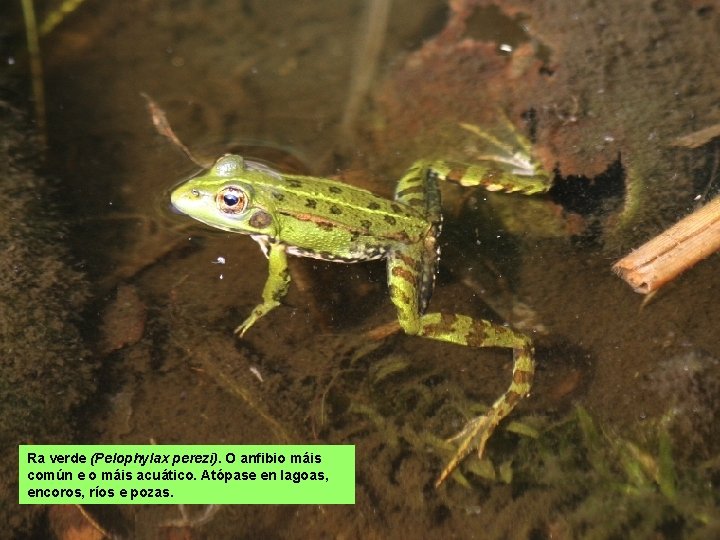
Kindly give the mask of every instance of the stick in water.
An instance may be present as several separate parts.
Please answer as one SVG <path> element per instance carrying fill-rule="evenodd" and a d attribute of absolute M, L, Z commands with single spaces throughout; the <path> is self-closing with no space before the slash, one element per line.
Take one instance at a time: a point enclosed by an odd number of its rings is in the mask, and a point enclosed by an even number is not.
<path fill-rule="evenodd" d="M 701 260 L 720 249 L 720 196 L 715 199 L 615 263 L 612 268 L 619 276 L 631 285 L 636 292 L 646 294 L 656 290 Z"/>
<path fill-rule="evenodd" d="M 163 109 L 147 94 L 142 91 L 141 96 L 146 100 L 148 109 L 151 115 L 154 127 L 159 134 L 164 136 L 170 140 L 174 145 L 181 149 L 188 158 L 203 169 L 208 167 L 196 159 L 190 151 L 179 139 L 174 132 Z"/>

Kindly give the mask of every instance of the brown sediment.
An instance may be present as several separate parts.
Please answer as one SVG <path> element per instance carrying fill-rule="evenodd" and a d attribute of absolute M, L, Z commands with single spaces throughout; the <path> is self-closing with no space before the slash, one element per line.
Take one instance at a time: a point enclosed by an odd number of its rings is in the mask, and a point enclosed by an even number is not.
<path fill-rule="evenodd" d="M 18 505 L 17 454 L 19 444 L 70 444 L 77 441 L 75 430 L 77 409 L 94 390 L 96 360 L 89 355 L 78 328 L 79 317 L 89 298 L 89 287 L 81 274 L 72 268 L 67 247 L 62 243 L 68 231 L 54 212 L 51 204 L 38 205 L 37 195 L 42 193 L 45 201 L 53 201 L 53 188 L 28 165 L 41 162 L 42 146 L 33 134 L 24 115 L 0 99 L 0 208 L 0 245 L 4 246 L 0 264 L 0 329 L 0 350 L 3 356 L 0 365 L 0 515 L 8 537 L 25 536 L 35 525 L 29 520 L 43 509 L 37 505 Z"/>

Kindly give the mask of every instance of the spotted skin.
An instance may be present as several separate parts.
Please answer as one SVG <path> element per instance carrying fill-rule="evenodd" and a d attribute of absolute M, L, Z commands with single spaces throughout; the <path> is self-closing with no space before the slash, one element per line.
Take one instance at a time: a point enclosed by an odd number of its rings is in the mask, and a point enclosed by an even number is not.
<path fill-rule="evenodd" d="M 345 263 L 386 258 L 390 299 L 396 307 L 399 326 L 408 334 L 474 348 L 497 347 L 512 349 L 513 371 L 511 384 L 486 414 L 471 419 L 453 439 L 457 441 L 457 451 L 437 479 L 436 486 L 440 485 L 474 448 L 481 456 L 488 440 L 497 426 L 530 391 L 534 372 L 533 349 L 529 338 L 506 327 L 460 314 L 426 312 L 433 289 L 439 257 L 439 237 L 442 221 L 439 182 L 448 181 L 467 186 L 481 186 L 489 190 L 532 194 L 546 192 L 550 185 L 549 177 L 536 167 L 521 174 L 492 160 L 474 165 L 422 160 L 413 164 L 398 182 L 393 201 L 361 189 L 329 179 L 285 174 L 235 155 L 226 155 L 219 159 L 210 171 L 179 186 L 172 194 L 172 202 L 179 210 L 212 227 L 249 235 L 259 243 L 268 260 L 268 277 L 262 293 L 262 301 L 235 331 L 241 338 L 250 327 L 280 304 L 290 285 L 287 254 Z"/>

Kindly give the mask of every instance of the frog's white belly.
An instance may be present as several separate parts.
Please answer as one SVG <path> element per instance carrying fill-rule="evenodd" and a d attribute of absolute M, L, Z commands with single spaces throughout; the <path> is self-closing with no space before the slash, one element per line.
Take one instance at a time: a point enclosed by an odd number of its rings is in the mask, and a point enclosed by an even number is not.
<path fill-rule="evenodd" d="M 389 251 L 388 247 L 375 245 L 363 247 L 357 247 L 342 255 L 335 254 L 325 251 L 319 251 L 286 244 L 286 253 L 294 256 L 317 259 L 332 262 L 351 263 L 375 260 L 386 258 Z M 269 244 L 273 242 L 267 235 L 251 235 L 251 238 L 258 243 L 267 258 L 269 251 Z"/>

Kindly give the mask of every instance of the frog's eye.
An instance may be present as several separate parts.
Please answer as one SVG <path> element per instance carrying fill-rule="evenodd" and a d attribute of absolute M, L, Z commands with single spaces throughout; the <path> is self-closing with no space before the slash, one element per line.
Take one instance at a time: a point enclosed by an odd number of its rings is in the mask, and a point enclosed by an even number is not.
<path fill-rule="evenodd" d="M 238 214 L 244 211 L 247 205 L 247 197 L 244 191 L 236 187 L 227 187 L 219 191 L 216 198 L 216 202 L 219 210 L 228 214 Z"/>

